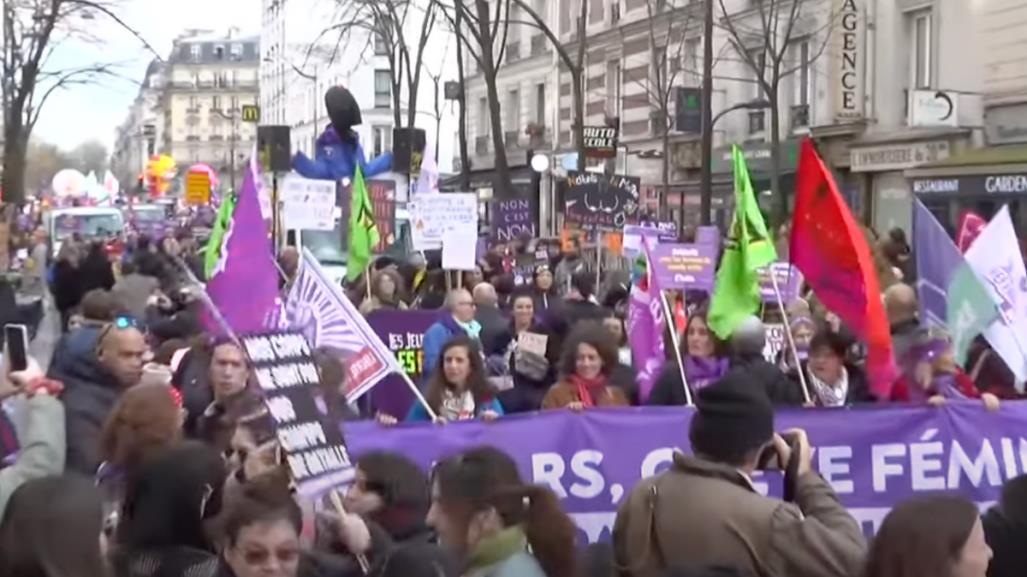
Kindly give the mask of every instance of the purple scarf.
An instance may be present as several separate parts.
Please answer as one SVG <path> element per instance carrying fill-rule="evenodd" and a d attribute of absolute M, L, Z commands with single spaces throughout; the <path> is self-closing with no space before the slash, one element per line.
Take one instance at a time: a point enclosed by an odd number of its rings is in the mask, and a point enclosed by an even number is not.
<path fill-rule="evenodd" d="M 695 357 L 688 355 L 683 358 L 685 374 L 688 381 L 689 386 L 693 392 L 697 392 L 721 378 L 728 370 L 728 359 L 715 357 Z"/>
<path fill-rule="evenodd" d="M 947 399 L 967 399 L 960 389 L 956 381 L 956 375 L 951 373 L 943 373 L 933 376 L 930 386 L 926 391 L 914 379 L 910 379 L 909 394 L 910 401 L 913 403 L 926 403 L 928 398 L 939 395 Z"/>

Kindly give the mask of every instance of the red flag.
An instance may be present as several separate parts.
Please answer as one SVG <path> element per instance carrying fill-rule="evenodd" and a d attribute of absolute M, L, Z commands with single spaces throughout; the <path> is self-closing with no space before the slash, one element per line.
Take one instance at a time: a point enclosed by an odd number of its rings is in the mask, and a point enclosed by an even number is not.
<path fill-rule="evenodd" d="M 972 211 L 965 211 L 960 218 L 959 226 L 956 243 L 961 253 L 965 253 L 969 249 L 973 242 L 981 232 L 987 224 L 987 220 L 976 213 Z"/>
<path fill-rule="evenodd" d="M 790 243 L 790 259 L 798 267 L 820 301 L 868 345 L 867 371 L 873 393 L 881 400 L 888 400 L 896 375 L 892 354 L 890 327 L 884 310 L 879 283 L 871 250 L 861 229 L 855 220 L 838 190 L 832 175 L 816 152 L 809 138 L 803 141 L 798 165 L 795 204 Z"/>

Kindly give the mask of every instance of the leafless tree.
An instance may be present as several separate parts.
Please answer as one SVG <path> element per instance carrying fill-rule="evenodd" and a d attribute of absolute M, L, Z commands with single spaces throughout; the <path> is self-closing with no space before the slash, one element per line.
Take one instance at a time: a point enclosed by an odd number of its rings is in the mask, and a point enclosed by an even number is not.
<path fill-rule="evenodd" d="M 780 186 L 781 163 L 780 144 L 781 121 L 780 106 L 780 91 L 782 80 L 809 66 L 824 53 L 828 45 L 835 22 L 829 3 L 822 0 L 763 0 L 751 3 L 753 10 L 730 10 L 724 0 L 718 0 L 720 11 L 717 26 L 726 31 L 728 39 L 738 57 L 753 74 L 754 81 L 770 108 L 771 162 L 771 189 L 777 201 L 774 222 L 784 222 L 788 212 L 788 196 Z M 790 52 L 803 41 L 810 43 L 806 59 L 795 59 Z"/>
<path fill-rule="evenodd" d="M 688 39 L 702 33 L 696 27 L 702 25 L 697 16 L 698 4 L 684 0 L 646 0 L 647 18 L 647 30 L 650 42 L 651 67 L 647 75 L 639 76 L 626 72 L 626 79 L 642 87 L 648 104 L 654 130 L 661 139 L 662 153 L 660 214 L 665 214 L 670 178 L 670 138 L 674 123 L 673 113 L 679 80 L 687 74 L 695 74 L 695 71 L 688 71 L 684 68 Z"/>
<path fill-rule="evenodd" d="M 575 147 L 577 154 L 577 171 L 582 172 L 585 166 L 584 138 L 585 96 L 584 86 L 585 82 L 585 72 L 584 68 L 587 40 L 585 34 L 587 24 L 589 0 L 578 0 L 578 12 L 573 44 L 574 52 L 573 58 L 567 47 L 560 41 L 559 37 L 548 25 L 545 19 L 540 15 L 524 0 L 513 0 L 516 5 L 528 15 L 529 21 L 516 23 L 524 24 L 538 29 L 544 34 L 555 50 L 563 66 L 567 69 L 570 76 L 574 110 L 573 130 Z"/>
<path fill-rule="evenodd" d="M 159 56 L 143 38 L 117 15 L 116 0 L 4 0 L 2 9 L 3 43 L 1 87 L 4 115 L 4 151 L 2 184 L 5 202 L 22 203 L 25 193 L 25 168 L 30 136 L 49 98 L 58 91 L 78 85 L 90 84 L 123 78 L 119 71 L 121 64 L 117 62 L 100 62 L 82 66 L 62 68 L 55 63 L 55 52 L 62 42 L 73 40 L 96 43 L 103 41 L 89 32 L 98 20 L 108 20 L 132 34 L 150 51 Z"/>
<path fill-rule="evenodd" d="M 462 53 L 467 55 L 475 62 L 483 77 L 486 89 L 494 155 L 494 166 L 495 178 L 493 184 L 499 199 L 508 199 L 514 197 L 506 151 L 497 84 L 498 73 L 505 55 L 506 45 L 510 22 L 509 17 L 512 0 L 492 0 L 492 7 L 489 0 L 434 0 L 461 43 Z M 467 155 L 462 159 L 466 166 Z M 462 110 L 465 103 L 461 102 Z"/>
<path fill-rule="evenodd" d="M 324 29 L 311 45 L 311 51 L 325 36 L 336 37 L 331 62 L 338 56 L 338 48 L 355 40 L 362 43 L 361 54 L 372 53 L 386 58 L 389 66 L 393 115 L 395 127 L 414 126 L 417 109 L 418 92 L 428 40 L 438 20 L 438 11 L 435 0 L 335 0 L 341 20 Z M 411 42 L 404 30 L 416 18 L 420 18 L 418 35 Z M 403 116 L 403 98 L 406 94 L 406 117 Z"/>

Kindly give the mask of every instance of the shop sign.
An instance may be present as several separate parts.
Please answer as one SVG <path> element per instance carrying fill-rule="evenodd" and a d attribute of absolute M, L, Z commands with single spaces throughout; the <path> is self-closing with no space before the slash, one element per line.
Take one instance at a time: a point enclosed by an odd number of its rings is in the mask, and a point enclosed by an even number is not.
<path fill-rule="evenodd" d="M 935 141 L 894 144 L 853 148 L 850 152 L 851 172 L 878 172 L 902 170 L 915 167 L 922 164 L 944 160 L 950 156 L 950 144 L 946 141 Z"/>
<path fill-rule="evenodd" d="M 616 156 L 616 151 L 618 144 L 618 128 L 614 127 L 605 127 L 585 126 L 583 130 L 585 156 L 592 158 L 612 158 Z"/>
<path fill-rule="evenodd" d="M 955 177 L 915 178 L 911 180 L 912 189 L 915 194 L 925 195 L 944 194 L 961 194 L 965 195 L 982 194 L 1027 194 L 1027 174 L 1019 173 L 1015 174 L 990 174 Z"/>
<path fill-rule="evenodd" d="M 836 90 L 835 118 L 849 121 L 862 118 L 864 109 L 863 103 L 864 99 L 863 65 L 865 40 L 865 19 L 863 14 L 864 4 L 863 0 L 834 0 L 835 12 L 839 18 L 839 25 L 832 60 L 832 75 Z"/>
<path fill-rule="evenodd" d="M 769 173 L 771 169 L 771 144 L 767 142 L 758 142 L 758 143 L 742 145 L 742 152 L 751 174 L 756 173 Z M 794 172 L 797 165 L 799 146 L 800 141 L 796 139 L 791 139 L 780 142 L 781 171 L 789 173 Z M 732 147 L 723 147 L 714 150 L 711 164 L 713 173 L 733 173 Z"/>

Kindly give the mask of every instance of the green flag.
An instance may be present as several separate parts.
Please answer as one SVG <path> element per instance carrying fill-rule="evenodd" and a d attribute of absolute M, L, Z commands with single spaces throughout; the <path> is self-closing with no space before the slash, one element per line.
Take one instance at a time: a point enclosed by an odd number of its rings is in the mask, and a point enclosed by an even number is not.
<path fill-rule="evenodd" d="M 957 364 L 964 365 L 972 341 L 999 316 L 999 312 L 989 293 L 967 263 L 963 262 L 955 271 L 949 284 L 947 300 L 947 325 L 952 337 L 953 350 Z"/>
<path fill-rule="evenodd" d="M 204 250 L 204 270 L 205 280 L 209 280 L 211 275 L 220 259 L 224 236 L 229 227 L 236 203 L 236 196 L 233 192 L 226 195 L 220 207 L 207 244 Z"/>
<path fill-rule="evenodd" d="M 735 210 L 731 231 L 725 244 L 723 257 L 717 273 L 708 319 L 709 326 L 720 339 L 727 339 L 741 321 L 758 310 L 761 303 L 757 270 L 777 260 L 777 254 L 766 228 L 755 197 L 743 154 L 735 145 L 733 151 Z"/>
<path fill-rule="evenodd" d="M 351 189 L 351 205 L 349 219 L 349 235 L 348 239 L 349 255 L 347 266 L 347 281 L 352 282 L 363 272 L 370 262 L 372 253 L 380 238 L 373 214 L 372 207 L 361 168 L 358 166 L 355 171 Z"/>

